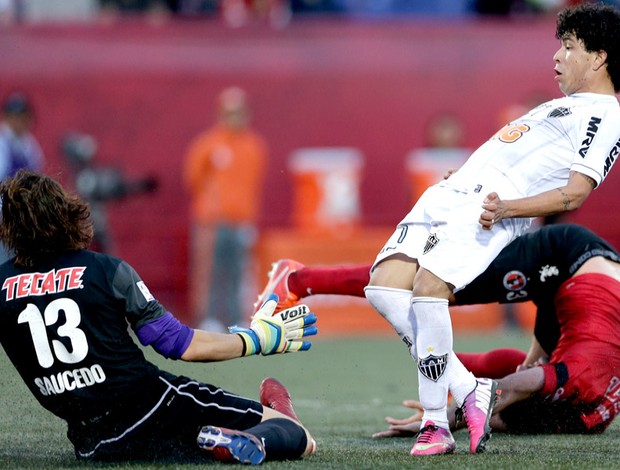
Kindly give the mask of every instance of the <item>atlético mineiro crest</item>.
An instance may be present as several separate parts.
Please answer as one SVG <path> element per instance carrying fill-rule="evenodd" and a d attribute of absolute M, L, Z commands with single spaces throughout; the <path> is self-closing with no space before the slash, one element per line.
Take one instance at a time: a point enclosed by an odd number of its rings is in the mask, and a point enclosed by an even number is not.
<path fill-rule="evenodd" d="M 563 107 L 559 107 L 552 110 L 552 111 L 548 113 L 548 117 L 555 117 L 557 118 L 567 116 L 571 114 L 572 114 L 571 109 L 569 108 Z"/>
<path fill-rule="evenodd" d="M 448 354 L 440 356 L 430 355 L 418 361 L 418 368 L 421 373 L 426 377 L 431 380 L 435 382 L 442 376 L 447 366 Z"/>
<path fill-rule="evenodd" d="M 431 233 L 428 238 L 425 245 L 423 252 L 423 254 L 426 254 L 436 246 L 439 241 L 439 239 L 435 233 Z"/>

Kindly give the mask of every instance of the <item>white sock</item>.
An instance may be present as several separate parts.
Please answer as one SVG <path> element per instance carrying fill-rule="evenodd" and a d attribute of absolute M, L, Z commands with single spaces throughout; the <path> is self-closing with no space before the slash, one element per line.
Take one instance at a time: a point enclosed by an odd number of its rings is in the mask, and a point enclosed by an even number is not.
<path fill-rule="evenodd" d="M 366 298 L 373 307 L 379 313 L 390 323 L 401 339 L 406 344 L 408 349 L 414 360 L 417 358 L 415 345 L 416 339 L 416 327 L 414 315 L 412 315 L 411 304 L 412 293 L 408 290 L 374 286 L 368 286 L 364 289 Z"/>
<path fill-rule="evenodd" d="M 430 420 L 440 427 L 449 428 L 447 413 L 447 399 L 450 375 L 448 369 L 452 353 L 453 338 L 451 321 L 448 306 L 448 300 L 444 299 L 428 297 L 412 297 L 411 302 L 417 326 L 416 346 L 418 361 L 419 398 L 424 409 L 423 426 Z"/>
<path fill-rule="evenodd" d="M 475 376 L 463 365 L 454 352 L 452 352 L 449 362 L 449 373 L 450 391 L 459 407 L 462 405 L 466 397 L 473 391 L 477 384 Z"/>

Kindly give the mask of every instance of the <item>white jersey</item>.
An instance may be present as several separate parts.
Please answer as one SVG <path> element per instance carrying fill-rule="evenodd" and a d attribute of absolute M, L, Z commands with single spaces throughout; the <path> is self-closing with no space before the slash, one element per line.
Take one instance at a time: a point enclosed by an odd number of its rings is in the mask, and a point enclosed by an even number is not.
<path fill-rule="evenodd" d="M 591 93 L 579 93 L 566 97 L 552 100 L 541 105 L 507 125 L 474 152 L 463 166 L 447 180 L 441 183 L 458 190 L 480 192 L 485 195 L 495 190 L 502 199 L 506 199 L 531 196 L 566 185 L 570 171 L 582 173 L 593 179 L 598 186 L 606 177 L 620 152 L 620 106 L 615 96 Z"/>
<path fill-rule="evenodd" d="M 507 244 L 528 229 L 531 218 L 504 218 L 490 230 L 483 230 L 478 222 L 484 197 L 494 190 L 503 200 L 531 196 L 567 185 L 570 171 L 581 172 L 593 179 L 598 186 L 608 174 L 620 152 L 620 105 L 614 96 L 589 93 L 581 93 L 544 103 L 505 127 L 473 153 L 460 169 L 448 179 L 430 187 L 400 223 L 375 260 L 375 264 L 397 253 L 402 253 L 418 262 L 424 268 L 459 290 L 481 274 Z"/>

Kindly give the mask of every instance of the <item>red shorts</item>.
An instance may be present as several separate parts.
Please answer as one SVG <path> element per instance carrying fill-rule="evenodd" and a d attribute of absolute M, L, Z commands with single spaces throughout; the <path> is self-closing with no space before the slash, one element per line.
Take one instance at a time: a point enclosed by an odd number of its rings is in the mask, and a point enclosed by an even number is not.
<path fill-rule="evenodd" d="M 556 311 L 561 330 L 561 337 L 550 359 L 550 363 L 543 366 L 545 374 L 545 382 L 541 393 L 553 400 L 568 400 L 581 410 L 581 418 L 587 429 L 599 428 L 604 430 L 620 410 L 620 338 L 618 334 L 620 330 L 620 283 L 606 275 L 590 273 L 577 276 L 563 283 L 556 296 Z"/>

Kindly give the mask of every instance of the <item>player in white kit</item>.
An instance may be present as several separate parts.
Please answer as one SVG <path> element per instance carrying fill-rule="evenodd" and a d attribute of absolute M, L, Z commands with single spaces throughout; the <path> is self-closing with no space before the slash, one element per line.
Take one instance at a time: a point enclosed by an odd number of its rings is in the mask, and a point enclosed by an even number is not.
<path fill-rule="evenodd" d="M 412 455 L 450 454 L 455 448 L 446 413 L 448 390 L 462 409 L 470 435 L 470 452 L 482 452 L 490 435 L 489 419 L 496 399 L 497 384 L 489 379 L 477 379 L 460 362 L 453 352 L 453 336 L 448 304 L 450 294 L 461 289 L 483 272 L 505 246 L 528 229 L 532 219 L 577 209 L 607 176 L 620 152 L 620 106 L 615 96 L 620 89 L 620 10 L 599 4 L 583 4 L 563 10 L 558 17 L 556 35 L 561 44 L 554 56 L 556 80 L 565 97 L 547 102 L 508 124 L 472 154 L 466 163 L 448 179 L 429 188 L 401 222 L 376 258 L 365 294 L 371 304 L 394 328 L 406 345 L 418 366 L 419 396 L 424 412 L 421 430 L 411 451 Z"/>

